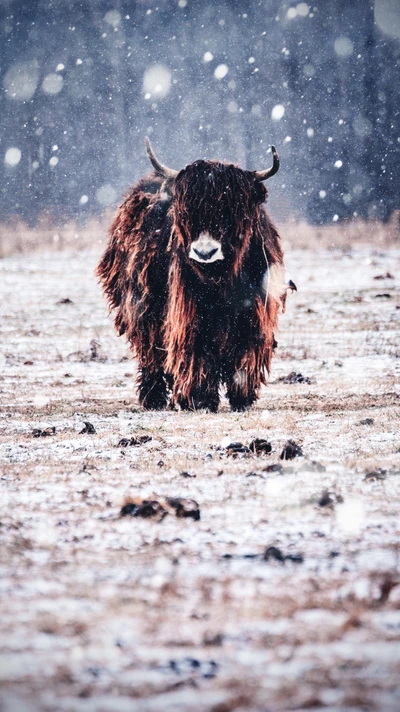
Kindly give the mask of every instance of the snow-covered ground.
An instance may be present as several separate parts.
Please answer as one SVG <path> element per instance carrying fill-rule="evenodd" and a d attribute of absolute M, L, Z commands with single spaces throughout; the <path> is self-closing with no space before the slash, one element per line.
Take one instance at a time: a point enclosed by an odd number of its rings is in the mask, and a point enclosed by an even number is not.
<path fill-rule="evenodd" d="M 123 339 L 117 339 L 93 273 L 98 252 L 65 252 L 9 257 L 0 262 L 0 381 L 1 403 L 0 440 L 0 645 L 0 707 L 3 712 L 187 712 L 318 710 L 333 712 L 359 710 L 400 710 L 400 427 L 400 249 L 356 246 L 353 251 L 299 250 L 287 253 L 287 265 L 298 288 L 280 322 L 279 347 L 268 386 L 252 412 L 231 414 L 224 400 L 219 413 L 144 412 L 139 408 L 133 384 L 135 368 Z M 128 498 L 182 497 L 197 500 L 202 517 L 198 521 L 169 514 L 163 519 L 118 516 Z M 248 444 L 256 437 L 270 441 L 272 454 L 230 453 L 230 442 Z M 300 445 L 305 456 L 282 462 L 279 454 L 289 438 Z M 142 444 L 122 447 L 121 438 L 152 437 Z M 279 380 L 294 372 L 307 380 L 290 384 Z M 86 421 L 94 425 L 95 433 L 81 433 Z"/>

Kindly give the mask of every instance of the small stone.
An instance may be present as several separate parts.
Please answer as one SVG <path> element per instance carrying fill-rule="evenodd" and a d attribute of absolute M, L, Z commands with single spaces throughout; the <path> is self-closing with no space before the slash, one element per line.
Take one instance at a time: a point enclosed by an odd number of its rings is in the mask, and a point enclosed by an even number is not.
<path fill-rule="evenodd" d="M 44 429 L 34 429 L 32 432 L 33 437 L 37 438 L 41 437 L 45 437 L 52 436 L 56 434 L 56 430 L 55 426 L 51 426 Z"/>
<path fill-rule="evenodd" d="M 391 273 L 387 271 L 385 274 L 380 274 L 375 276 L 374 279 L 375 280 L 394 279 L 394 277 Z"/>
<path fill-rule="evenodd" d="M 118 443 L 118 447 L 127 447 L 130 443 L 130 439 L 128 438 L 122 438 Z"/>
<path fill-rule="evenodd" d="M 284 562 L 284 558 L 285 558 L 281 550 L 275 546 L 271 546 L 266 549 L 263 558 L 266 561 L 273 559 L 277 561 Z"/>
<path fill-rule="evenodd" d="M 271 443 L 264 439 L 260 438 L 256 438 L 250 442 L 249 446 L 249 450 L 254 453 L 258 455 L 267 454 L 271 453 L 272 449 Z"/>
<path fill-rule="evenodd" d="M 280 383 L 291 384 L 300 383 L 311 384 L 312 380 L 308 377 L 294 371 L 292 371 L 286 376 L 281 377 L 277 379 L 276 383 Z"/>
<path fill-rule="evenodd" d="M 364 419 L 359 422 L 359 425 L 369 425 L 369 426 L 374 424 L 374 419 L 369 417 Z"/>
<path fill-rule="evenodd" d="M 343 503 L 343 498 L 340 494 L 336 494 L 335 492 L 324 490 L 321 495 L 318 501 L 318 506 L 333 509 L 337 503 Z"/>
<path fill-rule="evenodd" d="M 303 456 L 303 452 L 301 447 L 296 442 L 292 440 L 288 440 L 284 447 L 280 456 L 280 460 L 290 460 Z"/>
<path fill-rule="evenodd" d="M 196 521 L 200 520 L 200 509 L 198 503 L 193 499 L 173 497 L 161 498 L 145 499 L 138 498 L 127 501 L 122 507 L 120 511 L 120 516 L 123 517 L 127 516 L 149 518 L 160 521 L 169 514 L 175 515 L 178 518 L 191 518 Z"/>
<path fill-rule="evenodd" d="M 94 425 L 87 421 L 84 421 L 84 427 L 80 432 L 80 434 L 96 434 L 96 431 Z"/>
<path fill-rule="evenodd" d="M 279 463 L 275 463 L 268 465 L 261 470 L 264 472 L 277 472 L 281 474 L 283 473 L 283 468 L 281 464 Z"/>
<path fill-rule="evenodd" d="M 371 483 L 378 481 L 382 481 L 386 479 L 386 476 L 387 470 L 381 468 L 377 468 L 377 469 L 370 471 L 365 474 L 364 481 Z"/>
<path fill-rule="evenodd" d="M 240 442 L 234 442 L 229 444 L 226 448 L 226 454 L 235 457 L 239 454 L 244 453 L 249 453 L 250 451 L 248 447 L 244 445 Z"/>
<path fill-rule="evenodd" d="M 143 436 L 139 436 L 138 438 L 133 437 L 129 438 L 122 438 L 118 443 L 118 447 L 139 446 L 148 442 L 152 440 L 152 436 L 144 435 Z"/>
<path fill-rule="evenodd" d="M 191 518 L 196 521 L 200 520 L 200 511 L 198 503 L 195 500 L 187 498 L 171 498 L 167 497 L 166 500 L 167 504 L 174 510 L 177 517 L 180 518 Z"/>
<path fill-rule="evenodd" d="M 266 550 L 263 556 L 263 560 L 267 561 L 271 559 L 283 563 L 286 561 L 290 561 L 294 563 L 303 563 L 304 559 L 303 554 L 290 554 L 284 555 L 280 549 L 274 546 L 269 546 Z"/>
<path fill-rule="evenodd" d="M 167 515 L 167 510 L 156 500 L 143 500 L 140 502 L 128 502 L 121 508 L 120 515 L 122 517 L 127 516 L 147 518 L 157 518 L 159 521 Z"/>

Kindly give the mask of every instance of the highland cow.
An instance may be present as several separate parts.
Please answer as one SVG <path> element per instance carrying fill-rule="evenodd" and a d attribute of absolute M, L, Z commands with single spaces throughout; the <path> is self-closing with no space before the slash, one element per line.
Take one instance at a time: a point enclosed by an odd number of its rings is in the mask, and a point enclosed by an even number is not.
<path fill-rule="evenodd" d="M 217 161 L 198 160 L 178 172 L 160 164 L 146 138 L 147 153 L 155 172 L 135 185 L 119 209 L 110 229 L 110 241 L 97 270 L 111 309 L 115 309 L 115 327 L 120 335 L 125 334 L 139 363 L 139 400 L 145 409 L 163 409 L 171 394 L 171 404 L 186 409 L 218 411 L 220 385 L 225 383 L 227 396 L 232 410 L 244 410 L 256 401 L 269 373 L 279 309 L 284 308 L 288 287 L 295 288 L 293 283 L 284 284 L 283 256 L 278 233 L 265 211 L 267 192 L 263 182 L 279 171 L 279 160 L 276 149 L 272 146 L 273 166 L 258 173 Z"/>

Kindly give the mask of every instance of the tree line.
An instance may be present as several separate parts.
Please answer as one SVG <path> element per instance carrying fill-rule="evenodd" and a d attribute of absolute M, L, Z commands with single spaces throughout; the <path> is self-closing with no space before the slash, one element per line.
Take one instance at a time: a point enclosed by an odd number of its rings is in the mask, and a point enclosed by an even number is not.
<path fill-rule="evenodd" d="M 177 169 L 201 156 L 237 162 L 244 168 L 259 170 L 271 164 L 270 143 L 277 145 L 282 167 L 271 188 L 271 209 L 278 218 L 302 217 L 319 224 L 354 217 L 387 219 L 400 206 L 397 182 L 400 160 L 400 37 L 376 15 L 383 0 L 335 0 L 311 3 L 276 0 L 136 0 L 35 0 L 3 0 L 0 9 L 0 131 L 2 148 L 0 206 L 3 221 L 18 215 L 32 225 L 45 213 L 56 222 L 72 218 L 83 220 L 119 200 L 128 186 L 148 170 L 143 137 L 148 134 L 160 160 Z"/>

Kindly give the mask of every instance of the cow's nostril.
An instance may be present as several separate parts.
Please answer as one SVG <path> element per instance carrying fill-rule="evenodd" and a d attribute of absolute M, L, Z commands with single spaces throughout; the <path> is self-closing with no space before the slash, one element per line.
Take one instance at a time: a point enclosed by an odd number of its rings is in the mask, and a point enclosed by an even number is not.
<path fill-rule="evenodd" d="M 193 248 L 194 252 L 196 253 L 199 258 L 206 261 L 211 259 L 217 252 L 219 248 L 214 248 L 209 251 L 205 252 L 200 251 L 195 248 Z"/>

